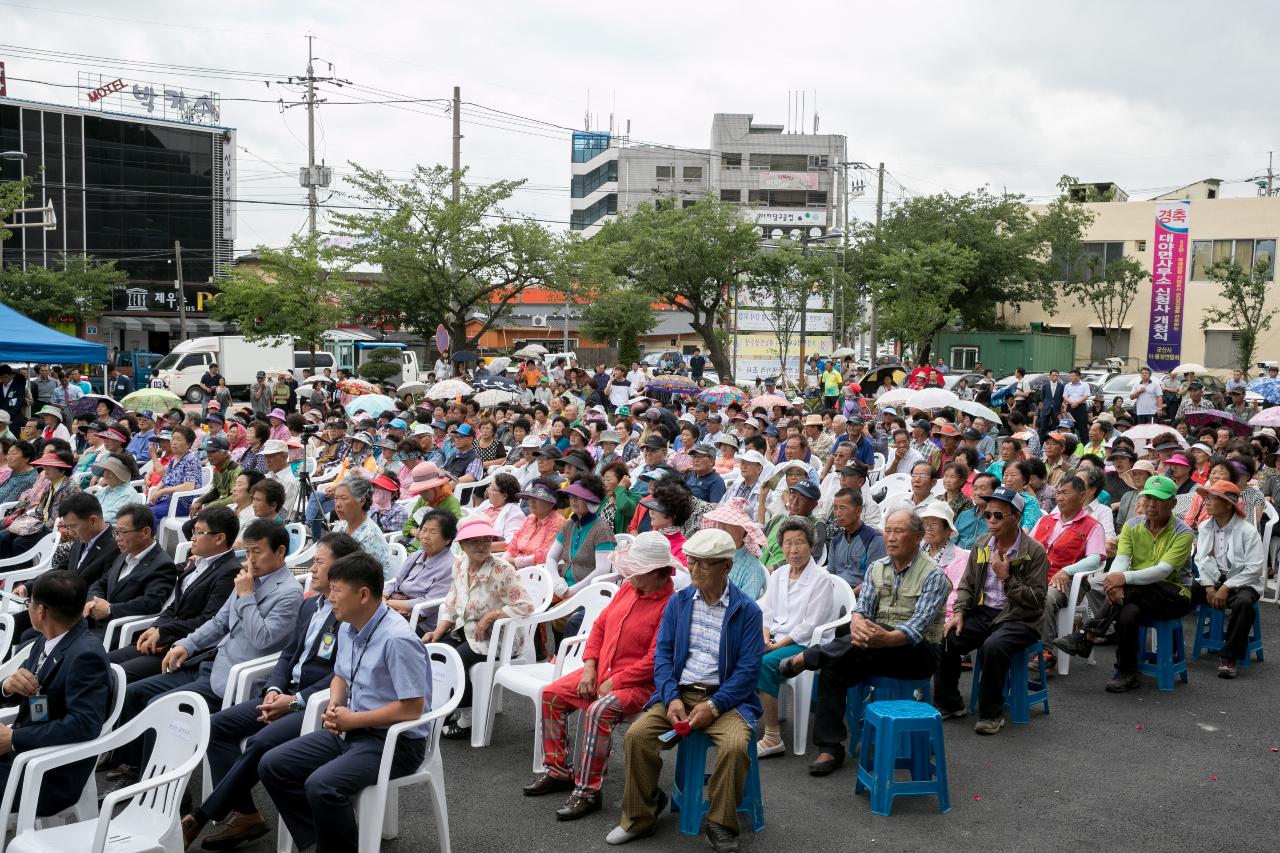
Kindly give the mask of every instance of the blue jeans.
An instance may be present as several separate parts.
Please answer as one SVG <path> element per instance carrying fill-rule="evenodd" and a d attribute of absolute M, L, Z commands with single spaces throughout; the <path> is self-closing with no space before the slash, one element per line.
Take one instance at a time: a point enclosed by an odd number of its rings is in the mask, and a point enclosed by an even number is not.
<path fill-rule="evenodd" d="M 334 502 L 332 498 L 325 498 L 317 490 L 309 497 L 305 512 L 305 521 L 310 531 L 313 540 L 317 540 L 324 534 L 324 521 L 328 514 L 333 511 Z"/>

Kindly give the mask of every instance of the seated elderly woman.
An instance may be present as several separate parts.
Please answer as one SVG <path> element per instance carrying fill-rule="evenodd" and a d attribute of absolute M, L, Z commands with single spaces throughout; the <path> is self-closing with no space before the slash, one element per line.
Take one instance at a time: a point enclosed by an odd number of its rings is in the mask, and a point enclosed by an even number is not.
<path fill-rule="evenodd" d="M 760 555 L 767 541 L 763 532 L 749 515 L 749 506 L 744 498 L 730 498 L 727 503 L 708 512 L 703 518 L 703 527 L 722 529 L 728 533 L 737 547 L 729 581 L 754 600 L 758 600 L 765 590 L 767 574 L 760 560 Z"/>
<path fill-rule="evenodd" d="M 546 563 L 548 554 L 554 543 L 565 519 L 557 510 L 563 504 L 567 504 L 567 496 L 560 492 L 557 481 L 544 478 L 538 478 L 529 483 L 516 497 L 527 502 L 530 512 L 523 519 L 521 525 L 508 543 L 505 551 L 506 557 L 517 568 Z"/>
<path fill-rule="evenodd" d="M 243 510 L 238 513 L 241 534 L 256 519 L 265 519 L 279 522 L 286 496 L 285 489 L 280 482 L 257 475 L 257 478 L 249 490 L 250 500 L 247 510 Z M 234 547 L 238 549 L 243 548 L 243 540 L 238 537 Z M 252 476 L 258 472 L 248 472 Z"/>
<path fill-rule="evenodd" d="M 0 557 L 7 558 L 25 554 L 52 530 L 60 514 L 61 503 L 68 496 L 80 491 L 68 475 L 74 464 L 74 458 L 70 450 L 51 444 L 49 449 L 31 464 L 41 472 L 33 485 L 24 491 L 17 504 L 3 520 L 4 529 L 0 536 Z"/>
<path fill-rule="evenodd" d="M 670 578 L 676 566 L 665 537 L 655 531 L 640 533 L 631 545 L 614 551 L 612 567 L 626 580 L 592 625 L 583 655 L 584 667 L 549 684 L 542 693 L 541 716 L 546 772 L 522 790 L 529 797 L 570 790 L 571 794 L 555 814 L 559 820 L 576 820 L 601 809 L 601 788 L 608 761 L 613 726 L 640 711 L 654 690 L 653 648 L 661 616 L 674 589 Z M 567 717 L 575 709 L 581 711 L 581 731 L 574 762 L 570 765 Z"/>
<path fill-rule="evenodd" d="M 504 472 L 494 475 L 485 493 L 485 500 L 472 512 L 488 520 L 503 537 L 504 542 L 494 544 L 495 550 L 503 550 L 507 542 L 511 540 L 520 528 L 525 517 L 519 505 L 520 482 L 512 475 Z"/>
<path fill-rule="evenodd" d="M 345 532 L 352 536 L 364 550 L 376 558 L 382 566 L 385 579 L 389 579 L 395 574 L 390 547 L 382 531 L 368 514 L 372 501 L 373 484 L 368 480 L 357 477 L 344 478 L 333 491 L 334 511 L 339 520 L 332 527 L 333 532 Z"/>
<path fill-rule="evenodd" d="M 831 607 L 831 588 L 826 570 L 816 565 L 812 558 L 814 539 L 813 527 L 807 519 L 793 516 L 781 522 L 777 534 L 786 563 L 769 575 L 765 593 L 758 601 L 762 614 L 765 653 L 761 663 L 758 687 L 763 708 L 764 735 L 757 744 L 757 753 L 760 758 L 785 753 L 785 746 L 780 735 L 778 696 L 782 679 L 778 670 L 782 661 L 805 650 L 813 641 L 815 628 L 826 621 Z"/>
<path fill-rule="evenodd" d="M 35 448 L 29 441 L 21 440 L 14 441 L 4 440 L 0 442 L 5 452 L 5 464 L 0 470 L 0 503 L 9 503 L 19 499 L 23 492 L 33 485 L 39 473 L 31 464 L 37 455 Z"/>
<path fill-rule="evenodd" d="M 388 606 L 407 618 L 417 604 L 442 597 L 449 591 L 454 559 L 450 550 L 457 533 L 457 520 L 450 512 L 430 509 L 415 532 L 421 548 L 408 557 L 394 577 L 384 588 L 384 597 Z M 436 628 L 438 609 L 426 609 L 419 621 L 420 630 L 430 631 Z"/>
<path fill-rule="evenodd" d="M 168 516 L 171 502 L 178 501 L 177 516 L 186 516 L 193 500 L 198 497 L 197 490 L 203 486 L 203 470 L 193 446 L 195 442 L 195 432 L 185 425 L 177 425 L 171 432 L 169 444 L 172 452 L 172 459 L 167 465 L 158 485 L 150 490 L 149 497 L 157 529 L 162 521 Z"/>
<path fill-rule="evenodd" d="M 383 473 L 369 481 L 373 487 L 371 507 L 369 517 L 381 531 L 388 533 L 401 532 L 407 517 L 406 509 L 396 501 L 400 492 L 400 485 L 394 476 Z"/>
<path fill-rule="evenodd" d="M 97 478 L 101 488 L 97 496 L 103 511 L 103 519 L 109 524 L 114 524 L 118 511 L 125 505 L 138 502 L 139 495 L 130 482 L 137 477 L 136 464 L 132 456 L 124 453 L 110 453 L 97 459 L 92 469 L 93 476 Z"/>
<path fill-rule="evenodd" d="M 444 604 L 440 609 L 436 628 L 422 638 L 424 643 L 445 642 L 456 649 L 467 671 L 477 663 L 486 660 L 494 622 L 501 617 L 520 617 L 532 614 L 533 606 L 515 568 L 500 555 L 492 553 L 491 544 L 502 536 L 483 518 L 470 518 L 459 524 L 456 539 L 463 553 L 454 564 L 449 591 Z M 453 719 L 442 731 L 442 737 L 456 740 L 469 739 L 472 722 L 472 684 L 467 677 L 459 709 Z M 513 652 L 518 655 L 522 649 L 518 636 Z"/>
<path fill-rule="evenodd" d="M 649 495 L 640 500 L 640 506 L 648 511 L 651 529 L 662 533 L 669 543 L 672 555 L 678 560 L 683 569 L 687 561 L 684 556 L 683 545 L 686 538 L 682 529 L 692 512 L 692 494 L 682 482 L 664 482 L 651 487 Z"/>
<path fill-rule="evenodd" d="M 591 474 L 584 474 L 562 491 L 568 496 L 571 515 L 564 523 L 548 552 L 545 567 L 554 579 L 556 596 L 564 596 L 573 585 L 585 582 L 597 574 L 610 573 L 610 558 L 616 542 L 612 529 L 600 520 L 598 511 L 606 493 L 601 478 Z"/>

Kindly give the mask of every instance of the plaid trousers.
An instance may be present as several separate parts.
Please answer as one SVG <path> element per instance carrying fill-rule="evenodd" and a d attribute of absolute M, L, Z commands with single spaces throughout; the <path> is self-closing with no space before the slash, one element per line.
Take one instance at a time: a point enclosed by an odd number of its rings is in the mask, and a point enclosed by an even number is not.
<path fill-rule="evenodd" d="M 541 717 L 545 767 L 549 774 L 560 779 L 574 779 L 576 784 L 574 794 L 583 797 L 592 797 L 600 791 L 607 766 L 613 728 L 624 716 L 622 703 L 616 693 L 610 693 L 587 704 L 586 700 L 574 701 L 564 696 L 545 690 L 542 701 Z M 576 708 L 581 708 L 577 756 L 572 772 L 569 767 L 566 716 Z"/>

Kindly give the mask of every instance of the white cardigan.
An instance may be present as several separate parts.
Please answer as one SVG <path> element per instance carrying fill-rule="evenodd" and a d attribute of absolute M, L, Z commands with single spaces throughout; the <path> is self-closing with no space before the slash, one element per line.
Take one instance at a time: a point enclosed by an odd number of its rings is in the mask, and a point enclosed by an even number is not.
<path fill-rule="evenodd" d="M 785 563 L 769 574 L 765 592 L 757 603 L 761 608 L 763 625 L 777 637 L 786 636 L 799 645 L 806 646 L 811 643 L 815 628 L 827 621 L 831 607 L 831 589 L 827 570 L 811 560 L 796 580 L 790 579 L 790 567 Z"/>

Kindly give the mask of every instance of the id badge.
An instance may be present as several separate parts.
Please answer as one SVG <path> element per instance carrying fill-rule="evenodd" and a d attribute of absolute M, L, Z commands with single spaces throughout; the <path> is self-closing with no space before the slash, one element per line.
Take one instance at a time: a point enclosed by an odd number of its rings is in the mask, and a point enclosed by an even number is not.
<path fill-rule="evenodd" d="M 317 657 L 324 660 L 331 660 L 336 646 L 336 636 L 332 631 L 328 631 L 322 636 L 319 648 L 317 652 Z"/>
<path fill-rule="evenodd" d="M 49 699 L 47 695 L 43 694 L 36 694 L 28 697 L 30 718 L 31 722 L 38 723 L 45 723 L 49 722 Z"/>

